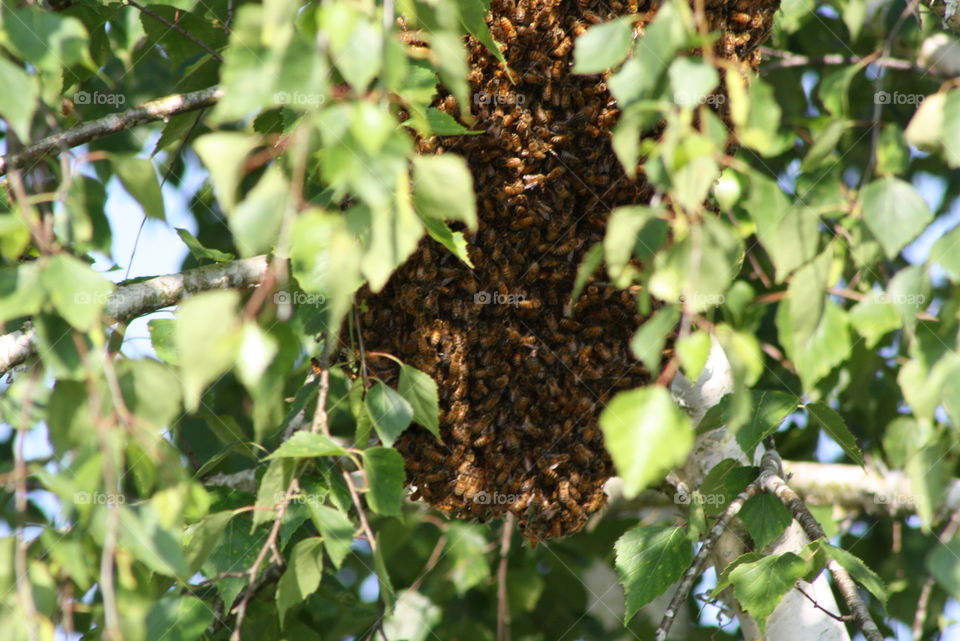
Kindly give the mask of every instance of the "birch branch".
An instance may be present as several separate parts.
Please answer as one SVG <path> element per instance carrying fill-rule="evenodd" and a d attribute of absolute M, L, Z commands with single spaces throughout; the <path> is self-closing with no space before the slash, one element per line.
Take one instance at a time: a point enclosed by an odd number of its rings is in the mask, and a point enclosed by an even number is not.
<path fill-rule="evenodd" d="M 104 314 L 115 321 L 124 322 L 175 304 L 188 294 L 217 289 L 249 287 L 258 284 L 267 270 L 268 263 L 266 255 L 204 266 L 176 274 L 160 276 L 146 280 L 119 286 L 110 296 L 104 309 Z M 37 353 L 35 329 L 27 327 L 0 337 L 0 374 L 5 373 Z"/>
<path fill-rule="evenodd" d="M 117 114 L 112 114 L 96 120 L 86 122 L 73 128 L 47 137 L 25 148 L 20 152 L 0 158 L 0 176 L 5 175 L 11 167 L 21 167 L 50 154 L 81 145 L 131 128 L 146 123 L 164 119 L 180 114 L 211 106 L 217 103 L 224 93 L 218 85 L 189 93 L 171 95 L 151 101 Z"/>

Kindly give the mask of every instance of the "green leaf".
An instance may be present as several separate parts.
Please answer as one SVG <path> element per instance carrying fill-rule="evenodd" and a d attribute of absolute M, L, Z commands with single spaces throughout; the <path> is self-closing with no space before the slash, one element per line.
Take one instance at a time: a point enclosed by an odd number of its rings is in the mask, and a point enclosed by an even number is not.
<path fill-rule="evenodd" d="M 907 459 L 905 469 L 913 495 L 905 497 L 895 496 L 886 498 L 914 505 L 924 531 L 929 532 L 935 521 L 936 515 L 942 504 L 950 479 L 950 475 L 944 456 L 945 447 L 936 444 L 920 448 Z"/>
<path fill-rule="evenodd" d="M 458 122 L 449 114 L 433 107 L 429 107 L 426 112 L 426 116 L 429 127 L 432 134 L 440 136 L 450 136 L 482 134 L 485 131 L 479 130 L 471 130 L 465 127 Z"/>
<path fill-rule="evenodd" d="M 727 287 L 738 271 L 742 252 L 741 240 L 728 226 L 711 216 L 705 216 L 701 225 L 691 227 L 689 235 L 666 250 L 657 254 L 654 260 L 654 271 L 649 284 L 651 294 L 663 300 L 683 303 L 686 310 L 697 313 L 722 304 Z"/>
<path fill-rule="evenodd" d="M 164 639 L 164 641 L 192 641 L 202 637 L 214 618 L 214 612 L 203 600 L 190 596 L 167 596 L 153 602 L 146 617 L 144 636 L 149 639 Z"/>
<path fill-rule="evenodd" d="M 5 323 L 16 318 L 34 315 L 40 311 L 44 297 L 44 291 L 40 281 L 40 267 L 35 261 L 15 266 L 0 268 L 0 323 Z"/>
<path fill-rule="evenodd" d="M 757 478 L 759 471 L 756 467 L 741 465 L 738 461 L 728 458 L 721 461 L 709 470 L 699 489 L 700 494 L 706 515 L 714 516 L 723 513 L 734 499 L 752 482 Z"/>
<path fill-rule="evenodd" d="M 401 395 L 380 381 L 376 381 L 366 395 L 365 403 L 367 411 L 382 442 L 389 447 L 410 425 L 414 415 L 414 410 L 410 403 Z"/>
<path fill-rule="evenodd" d="M 117 508 L 119 515 L 119 545 L 129 551 L 132 556 L 152 570 L 165 576 L 185 578 L 188 570 L 178 538 L 169 531 L 161 527 L 158 522 L 158 515 L 146 506 L 138 511 L 120 504 Z M 105 510 L 99 510 L 98 518 L 106 519 Z M 98 539 L 100 530 L 105 524 L 95 525 Z"/>
<path fill-rule="evenodd" d="M 288 440 L 282 443 L 278 449 L 268 456 L 265 460 L 279 458 L 307 458 L 333 456 L 342 456 L 347 452 L 327 437 L 321 434 L 304 431 L 297 431 Z"/>
<path fill-rule="evenodd" d="M 401 592 L 394 606 L 383 622 L 383 634 L 388 639 L 402 639 L 406 641 L 429 641 L 438 637 L 432 631 L 443 619 L 443 610 L 423 593 L 408 589 Z"/>
<path fill-rule="evenodd" d="M 202 293 L 188 299 L 178 308 L 175 332 L 175 343 L 178 355 L 190 354 L 190 358 L 181 358 L 181 367 L 185 406 L 188 411 L 197 411 L 204 388 L 227 372 L 234 362 L 240 336 L 236 310 L 239 303 L 239 295 L 236 291 L 223 290 Z"/>
<path fill-rule="evenodd" d="M 790 394 L 775 390 L 750 390 L 752 412 L 747 422 L 736 430 L 736 439 L 748 457 L 752 457 L 756 447 L 768 436 L 775 432 L 786 417 L 797 408 L 799 398 Z M 734 407 L 734 395 L 730 394 L 724 396 L 718 404 L 710 408 L 697 428 L 697 434 L 730 424 Z"/>
<path fill-rule="evenodd" d="M 359 17 L 342 36 L 331 40 L 332 57 L 334 64 L 345 80 L 358 92 L 364 92 L 380 70 L 383 58 L 383 35 L 378 24 L 363 17 Z M 329 24 L 321 24 L 321 28 L 334 26 Z"/>
<path fill-rule="evenodd" d="M 97 273 L 86 264 L 64 252 L 53 256 L 42 266 L 40 280 L 56 311 L 75 328 L 82 332 L 90 332 L 97 322 L 113 288 L 113 284 Z"/>
<path fill-rule="evenodd" d="M 794 588 L 795 582 L 811 572 L 810 564 L 792 551 L 783 554 L 764 557 L 755 562 L 746 562 L 736 566 L 730 573 L 729 577 L 734 589 L 734 593 L 740 605 L 755 618 L 763 631 L 766 620 L 780 602 L 785 594 Z"/>
<path fill-rule="evenodd" d="M 833 119 L 817 134 L 801 164 L 801 171 L 811 171 L 817 169 L 830 157 L 847 128 L 847 122 L 842 119 Z"/>
<path fill-rule="evenodd" d="M 13 10 L 11 5 L 6 8 L 3 26 L 4 44 L 11 48 L 14 54 L 33 65 L 42 71 L 53 74 L 60 74 L 65 69 L 74 65 L 84 64 L 91 68 L 94 67 L 87 50 L 88 42 L 88 33 L 82 22 L 74 17 L 34 7 Z M 8 92 L 11 87 L 4 87 Z"/>
<path fill-rule="evenodd" d="M 692 57 L 681 57 L 674 60 L 670 66 L 668 72 L 674 103 L 681 106 L 693 108 L 704 103 L 706 99 L 717 86 L 719 82 L 719 74 L 713 65 L 705 63 L 701 59 Z"/>
<path fill-rule="evenodd" d="M 606 262 L 608 271 L 617 286 L 625 287 L 629 285 L 634 271 L 629 264 L 634 255 L 634 251 L 639 233 L 650 220 L 658 214 L 658 210 L 643 206 L 617 207 L 610 215 L 603 242 L 603 255 Z"/>
<path fill-rule="evenodd" d="M 224 210 L 230 212 L 236 204 L 238 188 L 244 176 L 244 168 L 248 156 L 259 144 L 257 137 L 237 132 L 217 132 L 198 137 L 192 146 L 209 172 L 216 190 L 217 198 Z"/>
<path fill-rule="evenodd" d="M 574 64 L 571 72 L 577 74 L 590 74 L 599 73 L 616 66 L 626 58 L 630 51 L 633 44 L 633 27 L 634 17 L 628 16 L 590 27 L 586 32 L 576 40 L 574 54 Z"/>
<path fill-rule="evenodd" d="M 72 448 L 84 443 L 95 431 L 94 418 L 91 411 L 89 393 L 86 385 L 78 381 L 61 380 L 57 381 L 49 398 L 46 418 L 50 441 L 56 452 L 63 454 Z"/>
<path fill-rule="evenodd" d="M 459 3 L 462 22 L 468 33 L 474 37 L 496 56 L 498 60 L 503 66 L 507 68 L 507 62 L 499 46 L 493 38 L 486 23 L 485 16 L 490 7 L 490 0 L 467 0 Z"/>
<path fill-rule="evenodd" d="M 789 317 L 791 301 L 785 300 L 779 303 L 776 318 L 781 344 L 786 348 L 788 356 L 792 359 L 803 382 L 805 389 L 809 389 L 838 365 L 848 358 L 851 348 L 851 342 L 846 312 L 835 304 L 828 301 L 825 306 L 824 313 L 816 329 L 805 345 L 794 342 L 791 322 Z"/>
<path fill-rule="evenodd" d="M 441 220 L 433 218 L 421 218 L 430 237 L 442 245 L 455 256 L 472 269 L 474 266 L 469 257 L 467 249 L 467 243 L 462 232 L 453 232 L 445 222 Z"/>
<path fill-rule="evenodd" d="M 333 565 L 339 570 L 346 556 L 350 553 L 356 528 L 346 513 L 334 508 L 320 504 L 316 501 L 308 501 L 307 505 L 313 522 L 320 532 L 323 538 L 323 543 Z"/>
<path fill-rule="evenodd" d="M 738 515 L 755 543 L 756 549 L 762 550 L 780 536 L 793 519 L 791 514 L 778 498 L 769 494 L 760 494 L 753 497 L 746 502 Z"/>
<path fill-rule="evenodd" d="M 207 515 L 199 522 L 189 527 L 186 533 L 190 540 L 185 547 L 187 566 L 190 572 L 195 573 L 200 569 L 217 546 L 221 544 L 221 537 L 225 529 L 236 513 L 231 510 L 226 510 Z"/>
<path fill-rule="evenodd" d="M 21 140 L 30 140 L 30 125 L 37 103 L 39 91 L 37 78 L 28 74 L 21 68 L 13 64 L 5 58 L 0 58 L 0 86 L 4 86 L 4 91 L 0 93 L 0 115 L 9 125 Z"/>
<path fill-rule="evenodd" d="M 276 242 L 289 202 L 290 185 L 279 166 L 273 164 L 243 201 L 228 215 L 228 220 L 236 245 L 242 256 L 246 257 L 258 255 L 272 250 Z"/>
<path fill-rule="evenodd" d="M 303 601 L 317 590 L 322 576 L 323 542 L 321 537 L 312 537 L 300 541 L 295 545 L 288 561 L 286 569 L 278 582 L 276 592 L 277 612 L 282 629 L 284 626 L 285 613 L 293 606 Z"/>
<path fill-rule="evenodd" d="M 152 346 L 158 357 L 164 361 L 173 365 L 178 365 L 178 358 L 175 345 L 175 335 L 176 321 L 172 319 L 152 319 L 147 322 Z"/>
<path fill-rule="evenodd" d="M 700 375 L 707 361 L 712 345 L 712 341 L 709 334 L 701 330 L 699 330 L 689 335 L 678 339 L 674 345 L 684 372 L 688 379 L 696 381 Z"/>
<path fill-rule="evenodd" d="M 782 111 L 771 85 L 758 78 L 753 78 L 749 90 L 749 110 L 747 118 L 742 127 L 738 125 L 737 133 L 742 144 L 753 149 L 765 156 L 773 156 L 780 153 L 793 144 L 793 136 L 784 136 L 779 133 L 780 122 Z"/>
<path fill-rule="evenodd" d="M 849 90 L 852 79 L 864 68 L 858 64 L 846 67 L 842 67 L 836 71 L 826 74 L 820 84 L 818 93 L 821 101 L 829 112 L 835 117 L 850 118 L 849 97 Z"/>
<path fill-rule="evenodd" d="M 854 437 L 847 427 L 841 416 L 828 406 L 822 403 L 814 403 L 805 406 L 815 425 L 826 431 L 829 436 L 840 445 L 850 458 L 861 467 L 865 465 L 864 459 Z"/>
<path fill-rule="evenodd" d="M 413 161 L 414 191 L 414 206 L 421 217 L 442 220 L 459 220 L 475 231 L 477 227 L 477 216 L 473 180 L 466 163 L 461 157 L 448 154 L 440 156 L 414 156 Z"/>
<path fill-rule="evenodd" d="M 625 496 L 632 498 L 653 482 L 660 480 L 666 472 L 683 462 L 693 443 L 693 431 L 688 418 L 673 402 L 669 393 L 663 387 L 649 387 L 617 393 L 601 415 L 599 421 L 604 436 L 606 448 L 610 454 L 618 472 L 623 479 Z"/>
<path fill-rule="evenodd" d="M 429 375 L 413 367 L 406 365 L 401 365 L 398 387 L 399 394 L 409 403 L 413 410 L 413 421 L 429 430 L 433 435 L 440 439 L 439 422 L 439 400 L 437 384 Z"/>
<path fill-rule="evenodd" d="M 251 532 L 259 524 L 268 522 L 274 519 L 276 515 L 274 508 L 284 500 L 292 478 L 295 465 L 295 461 L 287 458 L 276 458 L 271 461 L 259 484 L 255 506 L 253 514 Z"/>
<path fill-rule="evenodd" d="M 680 318 L 680 311 L 676 306 L 668 305 L 655 313 L 651 318 L 644 322 L 631 339 L 630 346 L 632 352 L 645 366 L 652 373 L 658 372 L 663 348 L 669 335 L 675 330 Z"/>
<path fill-rule="evenodd" d="M 567 309 L 568 314 L 572 314 L 572 302 L 578 299 L 589 279 L 593 274 L 601 265 L 604 259 L 604 249 L 601 243 L 597 243 L 590 247 L 585 253 L 578 267 L 571 295 L 570 303 Z"/>
<path fill-rule="evenodd" d="M 954 284 L 960 283 L 960 251 L 956 251 L 956 247 L 960 247 L 960 224 L 945 234 L 935 242 L 930 251 L 929 260 L 939 265 Z"/>
<path fill-rule="evenodd" d="M 293 273 L 302 288 L 309 293 L 323 295 L 327 302 L 326 325 L 334 335 L 352 304 L 353 294 L 362 283 L 360 275 L 360 258 L 362 253 L 355 237 L 347 228 L 342 217 L 317 211 L 300 213 L 293 226 L 291 260 Z"/>
<path fill-rule="evenodd" d="M 615 545 L 616 556 L 615 565 L 626 594 L 625 624 L 629 622 L 641 607 L 651 602 L 682 576 L 692 559 L 692 547 L 682 528 L 666 526 L 632 527 L 618 539 Z"/>
<path fill-rule="evenodd" d="M 882 246 L 888 258 L 894 258 L 904 246 L 916 237 L 933 220 L 933 214 L 921 196 L 911 184 L 897 178 L 888 177 L 877 179 L 864 188 L 860 198 L 863 217 L 869 230 Z"/>
<path fill-rule="evenodd" d="M 955 537 L 947 543 L 936 545 L 927 558 L 926 563 L 926 568 L 942 588 L 954 598 L 960 598 L 960 537 Z"/>
<path fill-rule="evenodd" d="M 883 293 L 873 290 L 852 308 L 849 313 L 850 322 L 859 334 L 864 337 L 867 348 L 872 349 L 887 334 L 901 326 L 901 320 L 894 307 Z"/>
<path fill-rule="evenodd" d="M 465 106 L 469 104 L 469 88 L 466 80 L 469 72 L 466 51 L 459 32 L 435 32 L 430 34 L 429 40 L 433 63 L 436 67 L 442 83 L 453 95 L 459 105 Z M 469 108 L 465 112 L 469 114 Z"/>
<path fill-rule="evenodd" d="M 851 577 L 866 588 L 885 606 L 888 596 L 888 590 L 882 579 L 859 558 L 844 549 L 822 542 L 821 547 L 829 557 L 835 560 L 850 573 Z"/>
<path fill-rule="evenodd" d="M 373 511 L 381 515 L 402 517 L 401 504 L 405 475 L 403 458 L 396 450 L 388 447 L 372 447 L 363 452 L 364 469 L 367 475 L 368 483 L 367 501 Z"/>
<path fill-rule="evenodd" d="M 153 162 L 149 159 L 136 157 L 128 155 L 114 157 L 112 164 L 119 179 L 124 188 L 141 206 L 148 217 L 165 221 L 165 213 L 163 199 Z"/>
<path fill-rule="evenodd" d="M 458 597 L 463 597 L 468 590 L 487 581 L 490 576 L 490 569 L 486 554 L 488 542 L 484 534 L 484 528 L 476 524 L 457 522 L 452 522 L 447 532 L 446 553 L 450 559 L 451 565 L 448 575 L 453 585 Z"/>
<path fill-rule="evenodd" d="M 127 409 L 135 415 L 137 422 L 142 421 L 159 432 L 172 426 L 182 414 L 180 380 L 173 368 L 151 359 L 128 359 L 117 359 L 116 372 L 120 389 Z"/>

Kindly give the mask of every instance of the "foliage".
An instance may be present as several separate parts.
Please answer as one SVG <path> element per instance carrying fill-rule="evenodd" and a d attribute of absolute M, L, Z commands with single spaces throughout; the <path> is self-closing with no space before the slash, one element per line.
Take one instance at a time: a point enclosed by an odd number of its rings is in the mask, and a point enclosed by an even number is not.
<path fill-rule="evenodd" d="M 638 523 L 639 503 L 621 500 L 576 537 L 531 547 L 498 546 L 500 525 L 446 521 L 405 497 L 403 460 L 391 444 L 408 428 L 439 432 L 436 383 L 404 364 L 397 389 L 366 377 L 335 346 L 350 343 L 354 293 L 363 283 L 378 291 L 426 236 L 461 258 L 478 215 L 468 165 L 454 153 L 416 157 L 414 135 L 475 135 L 466 109 L 458 122 L 432 107 L 438 83 L 469 106 L 464 33 L 496 48 L 483 20 L 484 0 L 144 2 L 74 1 L 49 9 L 27 2 L 4 2 L 0 18 L 0 114 L 6 150 L 12 154 L 48 135 L 159 97 L 221 85 L 217 104 L 98 138 L 66 155 L 10 169 L 0 197 L 0 319 L 6 332 L 33 329 L 39 357 L 11 374 L 0 400 L 0 471 L 5 482 L 0 530 L 0 628 L 9 639 L 69 638 L 226 639 L 241 625 L 245 638 L 391 638 L 495 638 L 500 555 L 514 636 L 525 639 L 620 638 L 624 626 L 642 637 L 656 624 L 641 610 L 684 572 L 701 527 L 721 511 L 692 501 L 684 524 Z M 749 457 L 770 436 L 786 459 L 878 465 L 907 473 L 915 492 L 851 515 L 831 542 L 814 541 L 805 555 L 749 553 L 718 578 L 761 623 L 798 578 L 813 576 L 833 558 L 873 593 L 872 610 L 910 625 L 925 577 L 936 579 L 926 629 L 933 629 L 947 597 L 960 599 L 957 541 L 935 542 L 949 483 L 956 475 L 960 417 L 958 197 L 960 188 L 960 86 L 935 68 L 912 67 L 942 25 L 933 15 L 899 20 L 904 4 L 835 0 L 825 4 L 785 2 L 770 39 L 769 62 L 759 78 L 692 51 L 714 37 L 700 30 L 688 3 L 667 1 L 639 40 L 628 18 L 591 27 L 575 44 L 575 72 L 613 71 L 608 83 L 622 113 L 612 138 L 617 157 L 631 173 L 641 159 L 656 202 L 613 211 L 604 243 L 587 254 L 621 288 L 639 285 L 665 304 L 630 344 L 634 355 L 656 371 L 673 368 L 696 380 L 708 358 L 711 331 L 731 360 L 736 390 L 706 415 L 698 431 L 725 425 Z M 125 326 L 107 313 L 127 289 L 115 285 L 129 264 L 106 206 L 122 190 L 136 202 L 148 226 L 172 223 L 171 192 L 185 195 L 190 228 L 157 252 L 184 253 L 183 269 L 269 254 L 268 274 L 259 290 L 205 288 L 150 324 L 151 350 L 124 341 Z M 662 387 L 622 392 L 607 408 L 600 423 L 630 499 L 656 484 L 691 451 L 693 429 Z M 778 536 L 790 519 L 779 503 L 757 496 L 745 505 L 741 520 L 759 549 Z M 728 460 L 716 466 L 697 495 L 727 504 L 757 472 Z M 394 6 L 429 47 L 410 46 L 388 13 Z M 720 113 L 726 115 L 740 146 L 732 157 Z M 703 622 L 688 638 L 728 638 Z M 885 508 L 905 506 L 920 517 L 897 522 Z M 674 357 L 662 359 L 662 347 L 680 322 Z M 610 578 L 615 567 L 625 589 L 625 600 Z"/>

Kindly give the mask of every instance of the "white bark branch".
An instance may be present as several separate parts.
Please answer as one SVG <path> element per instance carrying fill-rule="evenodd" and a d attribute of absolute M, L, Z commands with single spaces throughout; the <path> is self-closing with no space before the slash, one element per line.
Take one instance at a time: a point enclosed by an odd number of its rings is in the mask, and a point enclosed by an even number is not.
<path fill-rule="evenodd" d="M 142 281 L 119 286 L 112 293 L 105 306 L 104 314 L 113 321 L 124 322 L 175 304 L 188 294 L 217 289 L 249 287 L 258 284 L 267 271 L 268 261 L 266 255 L 204 266 L 176 274 L 161 276 Z M 36 354 L 35 332 L 31 326 L 0 337 L 0 375 Z"/>
<path fill-rule="evenodd" d="M 52 135 L 26 147 L 18 153 L 0 158 L 0 176 L 5 175 L 11 167 L 20 167 L 48 155 L 78 146 L 125 130 L 144 123 L 160 120 L 213 105 L 222 97 L 223 91 L 218 85 L 198 91 L 172 95 L 157 99 L 117 114 L 111 114 L 100 119 L 87 122 L 66 131 Z"/>

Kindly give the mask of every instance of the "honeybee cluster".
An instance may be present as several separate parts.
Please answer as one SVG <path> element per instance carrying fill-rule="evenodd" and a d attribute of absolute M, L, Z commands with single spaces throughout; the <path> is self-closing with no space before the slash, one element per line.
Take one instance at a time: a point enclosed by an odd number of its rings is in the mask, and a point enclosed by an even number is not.
<path fill-rule="evenodd" d="M 419 153 L 455 152 L 465 157 L 473 173 L 480 210 L 479 230 L 468 239 L 473 270 L 428 239 L 379 294 L 360 293 L 366 310 L 359 322 L 366 351 L 390 352 L 435 378 L 440 392 L 442 443 L 423 429 L 412 428 L 396 443 L 406 460 L 408 481 L 418 496 L 449 515 L 484 520 L 513 512 L 525 536 L 533 542 L 575 533 L 605 503 L 604 484 L 614 472 L 596 422 L 601 410 L 617 391 L 649 384 L 651 375 L 629 354 L 628 341 L 645 319 L 639 312 L 634 291 L 615 290 L 600 270 L 588 283 L 582 295 L 567 308 L 578 266 L 588 248 L 602 240 L 608 215 L 616 206 L 649 202 L 651 190 L 645 181 L 628 179 L 610 147 L 610 131 L 619 114 L 602 76 L 571 75 L 573 41 L 590 26 L 628 13 L 639 14 L 638 29 L 652 20 L 657 7 L 634 0 L 493 0 L 487 22 L 509 65 L 509 71 L 479 42 L 468 40 L 474 129 L 485 129 L 485 135 L 420 140 Z M 717 54 L 756 63 L 752 51 L 769 27 L 775 7 L 743 1 L 728 4 L 706 1 L 711 26 L 725 29 Z M 368 358 L 368 367 L 387 381 L 395 380 L 396 372 L 385 358 Z M 455 116 L 457 106 L 451 96 L 440 96 L 437 107 Z"/>

